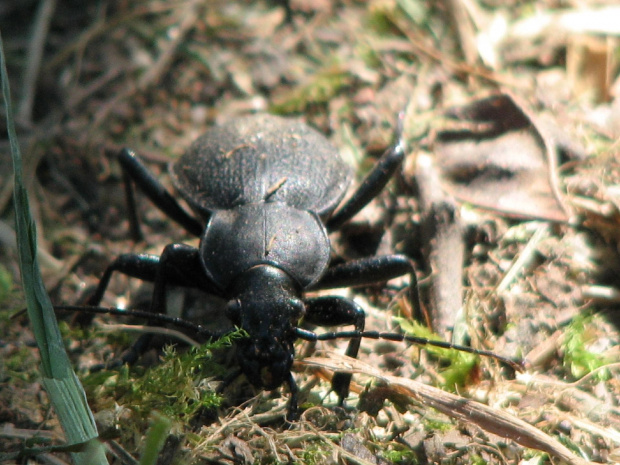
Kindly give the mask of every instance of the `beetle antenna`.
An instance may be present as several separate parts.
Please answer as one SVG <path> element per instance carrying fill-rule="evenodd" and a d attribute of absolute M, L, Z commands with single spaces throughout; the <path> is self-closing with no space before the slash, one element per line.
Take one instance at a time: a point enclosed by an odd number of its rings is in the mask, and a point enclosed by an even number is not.
<path fill-rule="evenodd" d="M 300 328 L 295 328 L 296 337 L 310 342 L 357 338 L 382 339 L 397 342 L 408 342 L 422 346 L 432 346 L 447 349 L 451 349 L 486 357 L 493 358 L 519 372 L 524 372 L 524 361 L 509 358 L 490 351 L 473 348 L 439 340 L 433 340 L 416 336 L 374 331 L 359 331 L 355 330 L 317 334 L 311 331 Z M 129 310 L 112 307 L 67 305 L 55 305 L 54 310 L 59 311 L 95 313 L 93 314 L 107 314 L 137 317 L 168 324 L 193 331 L 196 334 L 211 339 L 221 338 L 225 333 L 214 333 L 201 325 L 181 318 L 139 310 Z"/>
<path fill-rule="evenodd" d="M 221 337 L 226 333 L 214 333 L 201 325 L 184 319 L 163 314 L 139 310 L 128 310 L 115 307 L 89 306 L 77 305 L 54 305 L 55 311 L 80 312 L 99 314 L 107 314 L 136 317 L 168 324 L 193 331 L 197 335 L 213 339 Z"/>
<path fill-rule="evenodd" d="M 354 330 L 350 331 L 332 332 L 317 334 L 311 331 L 305 330 L 300 328 L 296 328 L 296 334 L 300 338 L 311 342 L 333 340 L 344 338 L 357 338 L 380 339 L 388 340 L 398 342 L 408 342 L 422 346 L 431 346 L 461 351 L 491 358 L 509 366 L 516 371 L 520 372 L 524 372 L 524 362 L 521 360 L 514 360 L 510 358 L 502 356 L 490 351 L 482 350 L 450 343 L 445 341 L 435 340 L 415 336 L 374 331 L 358 331 Z"/>

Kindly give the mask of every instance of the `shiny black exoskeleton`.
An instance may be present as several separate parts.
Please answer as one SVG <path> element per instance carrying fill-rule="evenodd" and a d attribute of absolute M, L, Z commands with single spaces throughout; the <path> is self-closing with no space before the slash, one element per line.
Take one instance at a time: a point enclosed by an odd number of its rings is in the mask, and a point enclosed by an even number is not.
<path fill-rule="evenodd" d="M 183 244 L 168 244 L 161 255 L 125 254 L 118 257 L 107 269 L 88 304 L 98 305 L 114 271 L 155 283 L 150 311 L 165 314 L 166 285 L 193 287 L 227 299 L 226 317 L 236 326 L 246 331 L 250 337 L 238 341 L 237 357 L 240 369 L 231 379 L 242 373 L 256 387 L 272 390 L 287 382 L 291 393 L 288 419 L 297 417 L 297 387 L 291 372 L 295 339 L 317 340 L 316 335 L 298 327 L 302 322 L 320 326 L 353 325 L 356 331 L 364 330 L 364 312 L 354 301 L 337 296 L 305 297 L 304 291 L 370 284 L 410 273 L 411 279 L 411 300 L 417 305 L 417 289 L 413 265 L 407 257 L 400 255 L 378 256 L 330 266 L 331 247 L 328 233 L 338 228 L 364 207 L 384 187 L 403 160 L 404 150 L 399 130 L 396 140 L 353 194 L 340 206 L 351 180 L 351 170 L 342 160 L 337 150 L 321 133 L 298 121 L 269 115 L 243 116 L 208 131 L 194 143 L 186 154 L 169 168 L 175 186 L 196 215 L 188 214 L 142 164 L 132 151 L 124 149 L 119 156 L 127 180 L 135 182 L 158 207 L 192 234 L 201 237 L 199 249 Z M 348 395 L 350 375 L 339 373 L 333 378 L 333 387 L 342 400 Z M 356 357 L 360 341 L 359 337 L 350 340 L 347 355 Z M 127 182 L 129 200 L 134 198 Z"/>

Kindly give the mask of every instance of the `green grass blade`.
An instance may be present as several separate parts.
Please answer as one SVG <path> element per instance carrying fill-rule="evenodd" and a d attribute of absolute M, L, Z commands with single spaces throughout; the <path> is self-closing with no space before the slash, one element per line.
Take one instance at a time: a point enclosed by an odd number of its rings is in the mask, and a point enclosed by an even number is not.
<path fill-rule="evenodd" d="M 90 442 L 84 452 L 71 453 L 76 464 L 107 464 L 102 444 L 92 440 L 98 435 L 92 414 L 88 406 L 82 386 L 73 371 L 65 351 L 52 306 L 43 283 L 36 255 L 37 248 L 36 227 L 31 216 L 27 192 L 23 180 L 22 162 L 13 119 L 8 78 L 2 40 L 0 34 L 0 78 L 7 120 L 7 126 L 14 171 L 14 202 L 18 249 L 22 283 L 25 295 L 28 313 L 40 353 L 43 383 L 62 426 L 69 444 L 80 444 Z"/>
<path fill-rule="evenodd" d="M 160 453 L 164 445 L 171 427 L 171 421 L 166 417 L 162 415 L 156 414 L 153 419 L 153 423 L 148 431 L 144 445 L 144 450 L 140 461 L 140 465 L 156 465 Z"/>

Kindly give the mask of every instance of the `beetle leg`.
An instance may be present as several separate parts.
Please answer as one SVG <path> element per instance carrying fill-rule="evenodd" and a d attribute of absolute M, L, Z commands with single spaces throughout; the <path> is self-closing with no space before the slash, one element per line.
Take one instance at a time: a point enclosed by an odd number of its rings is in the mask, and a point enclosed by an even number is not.
<path fill-rule="evenodd" d="M 87 300 L 87 305 L 96 306 L 100 304 L 104 294 L 109 284 L 112 274 L 116 271 L 126 275 L 150 282 L 154 281 L 159 261 L 159 256 L 148 254 L 123 254 L 119 256 L 108 266 L 99 282 L 96 290 L 92 296 Z"/>
<path fill-rule="evenodd" d="M 122 366 L 126 364 L 129 365 L 133 365 L 140 357 L 143 354 L 148 351 L 152 338 L 152 334 L 145 333 L 140 335 L 136 341 L 126 350 L 123 353 L 120 357 L 112 359 L 110 362 L 97 364 L 90 367 L 89 370 L 92 373 L 104 370 L 111 370 Z"/>
<path fill-rule="evenodd" d="M 165 313 L 166 309 L 165 298 L 165 288 L 167 284 L 177 286 L 198 288 L 208 293 L 219 295 L 219 291 L 207 280 L 200 262 L 198 249 L 182 244 L 172 244 L 167 246 L 161 256 L 146 254 L 123 254 L 116 258 L 105 271 L 94 294 L 89 299 L 86 305 L 95 306 L 99 305 L 108 286 L 113 273 L 117 271 L 126 275 L 154 283 L 153 298 L 151 302 L 151 313 Z M 108 369 L 128 363 L 133 364 L 148 347 L 152 338 L 152 334 L 143 334 L 121 358 L 107 365 Z M 105 367 L 104 365 L 94 367 L 91 371 L 96 371 Z"/>
<path fill-rule="evenodd" d="M 359 186 L 348 199 L 336 211 L 326 223 L 327 231 L 333 231 L 337 229 L 350 219 L 369 203 L 382 190 L 392 177 L 394 173 L 403 162 L 405 155 L 405 145 L 402 136 L 402 121 L 405 116 L 401 113 L 398 120 L 395 141 L 392 146 L 387 149 Z"/>
<path fill-rule="evenodd" d="M 299 389 L 292 373 L 290 373 L 287 381 L 289 386 L 290 396 L 287 415 L 286 416 L 286 422 L 292 422 L 298 419 L 299 415 L 298 408 L 298 395 Z"/>
<path fill-rule="evenodd" d="M 137 239 L 141 239 L 142 236 L 140 230 L 131 183 L 131 179 L 157 207 L 169 217 L 178 223 L 191 234 L 200 237 L 205 227 L 192 216 L 183 209 L 176 200 L 153 175 L 144 165 L 134 152 L 124 147 L 118 155 L 118 159 L 123 169 L 125 186 L 132 234 Z"/>
<path fill-rule="evenodd" d="M 323 296 L 325 297 L 309 298 L 303 300 L 306 306 L 306 314 L 303 321 L 319 326 L 332 326 L 353 325 L 356 331 L 363 331 L 365 326 L 365 315 L 363 309 L 356 303 L 352 300 L 341 297 L 333 296 Z M 341 405 L 349 394 L 349 388 L 351 377 L 351 373 L 336 373 L 332 379 L 332 389 L 339 397 Z M 361 341 L 360 338 L 351 338 L 346 351 L 347 356 L 355 358 L 357 357 Z"/>
<path fill-rule="evenodd" d="M 360 286 L 373 284 L 409 274 L 410 280 L 409 298 L 416 315 L 420 314 L 422 308 L 420 302 L 417 279 L 413 261 L 404 255 L 394 255 L 370 257 L 343 263 L 332 267 L 328 269 L 318 283 L 312 286 L 311 289 L 325 289 Z"/>
<path fill-rule="evenodd" d="M 128 276 L 155 283 L 158 275 L 162 273 L 161 268 L 165 266 L 165 277 L 167 284 L 183 287 L 198 288 L 208 293 L 217 295 L 221 293 L 206 278 L 201 266 L 197 249 L 181 244 L 172 244 L 177 249 L 185 249 L 178 256 L 175 252 L 176 265 L 166 264 L 162 265 L 162 257 L 150 254 L 123 254 L 117 257 L 106 269 L 94 293 L 87 301 L 88 306 L 98 306 L 101 302 L 104 294 L 109 284 L 112 274 L 116 271 Z M 171 260 L 167 256 L 166 261 Z"/>
<path fill-rule="evenodd" d="M 101 278 L 93 295 L 91 295 L 85 305 L 95 306 L 99 305 L 115 271 L 146 281 L 153 281 L 159 260 L 158 255 L 142 254 L 124 254 L 118 256 L 106 269 Z M 115 368 L 123 365 L 126 363 L 132 364 L 144 353 L 150 342 L 151 338 L 151 334 L 142 334 L 121 357 L 109 363 L 96 365 L 90 368 L 91 372 L 99 371 L 105 368 Z M 81 313 L 73 320 L 82 325 L 88 324 L 91 320 L 92 315 Z"/>
<path fill-rule="evenodd" d="M 151 313 L 166 313 L 166 303 L 165 298 L 167 285 L 172 285 L 197 288 L 211 294 L 221 295 L 221 292 L 210 282 L 205 273 L 200 257 L 199 249 L 180 243 L 176 243 L 167 245 L 159 258 L 159 262 L 155 272 L 154 280 L 153 297 L 151 303 Z"/>

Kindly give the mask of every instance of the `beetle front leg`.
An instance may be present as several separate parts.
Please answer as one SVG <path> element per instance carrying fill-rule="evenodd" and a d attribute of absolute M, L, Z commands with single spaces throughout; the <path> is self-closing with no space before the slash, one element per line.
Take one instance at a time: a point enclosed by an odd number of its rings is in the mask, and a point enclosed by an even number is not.
<path fill-rule="evenodd" d="M 122 254 L 115 259 L 106 269 L 97 286 L 94 293 L 84 302 L 89 306 L 98 306 L 101 302 L 110 282 L 112 276 L 114 272 L 119 272 L 128 276 L 151 282 L 154 281 L 159 263 L 159 256 L 148 254 Z M 72 322 L 81 326 L 86 326 L 90 324 L 94 314 L 80 312 L 73 317 Z"/>
<path fill-rule="evenodd" d="M 207 279 L 201 265 L 197 249 L 181 244 L 173 244 L 164 249 L 166 257 L 150 254 L 123 254 L 118 256 L 106 269 L 94 293 L 87 301 L 87 305 L 96 306 L 100 304 L 114 272 L 120 273 L 149 282 L 156 282 L 159 275 L 159 280 L 165 279 L 167 283 L 172 285 L 191 288 L 198 288 L 208 293 L 219 295 L 219 291 Z M 175 256 L 170 258 L 171 253 Z M 170 247 L 171 251 L 166 251 Z"/>
<path fill-rule="evenodd" d="M 290 396 L 287 415 L 286 416 L 286 421 L 290 423 L 297 420 L 299 416 L 298 407 L 298 393 L 299 389 L 295 380 L 291 372 L 289 376 L 287 381 L 289 386 Z"/>
<path fill-rule="evenodd" d="M 101 302 L 104 294 L 110 282 L 112 275 L 115 271 L 126 275 L 132 277 L 151 282 L 154 281 L 156 275 L 160 257 L 156 255 L 148 254 L 122 254 L 115 259 L 106 269 L 93 295 L 87 301 L 87 305 L 94 306 L 98 306 Z"/>
<path fill-rule="evenodd" d="M 365 314 L 362 308 L 352 300 L 341 297 L 331 296 L 312 298 L 303 299 L 306 306 L 306 315 L 303 321 L 319 326 L 332 326 L 353 325 L 356 331 L 363 331 L 365 326 Z M 332 379 L 332 389 L 339 397 L 341 405 L 349 394 L 349 388 L 351 377 L 351 373 L 336 373 Z M 346 351 L 346 355 L 353 358 L 357 357 L 361 341 L 360 338 L 352 338 L 350 341 Z"/>
<path fill-rule="evenodd" d="M 215 287 L 206 277 L 200 261 L 198 249 L 182 244 L 173 244 L 166 246 L 161 256 L 145 254 L 122 254 L 110 264 L 104 273 L 95 292 L 88 301 L 87 305 L 95 306 L 99 305 L 108 286 L 113 272 L 117 271 L 126 275 L 154 283 L 153 296 L 150 309 L 151 313 L 166 313 L 166 286 L 170 285 L 201 289 L 203 292 L 219 295 L 219 291 Z M 96 371 L 105 367 L 112 368 L 126 364 L 132 364 L 142 355 L 149 346 L 152 339 L 152 334 L 143 334 L 120 358 L 107 365 L 98 365 L 90 370 Z"/>
<path fill-rule="evenodd" d="M 167 245 L 159 258 L 159 263 L 154 278 L 153 297 L 151 303 L 151 313 L 166 313 L 166 286 L 173 285 L 197 288 L 207 293 L 218 295 L 222 294 L 207 277 L 200 258 L 200 254 L 198 249 L 184 244 L 177 243 Z"/>
<path fill-rule="evenodd" d="M 363 286 L 378 283 L 409 274 L 410 282 L 409 299 L 416 315 L 421 314 L 421 305 L 415 268 L 412 260 L 405 256 L 395 254 L 361 259 L 348 262 L 334 266 L 328 269 L 318 283 L 312 286 L 312 290 Z"/>

